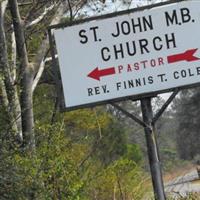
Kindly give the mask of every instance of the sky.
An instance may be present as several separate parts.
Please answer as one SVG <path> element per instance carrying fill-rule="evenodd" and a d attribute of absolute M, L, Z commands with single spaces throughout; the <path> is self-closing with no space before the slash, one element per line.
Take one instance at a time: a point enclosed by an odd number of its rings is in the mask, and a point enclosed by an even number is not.
<path fill-rule="evenodd" d="M 143 6 L 152 4 L 167 1 L 165 0 L 105 0 L 105 3 L 102 3 L 102 1 L 93 0 L 89 0 L 87 4 L 82 8 L 78 14 L 79 15 L 84 15 L 88 17 L 92 16 L 101 15 L 118 11 L 125 10 L 129 9 Z"/>

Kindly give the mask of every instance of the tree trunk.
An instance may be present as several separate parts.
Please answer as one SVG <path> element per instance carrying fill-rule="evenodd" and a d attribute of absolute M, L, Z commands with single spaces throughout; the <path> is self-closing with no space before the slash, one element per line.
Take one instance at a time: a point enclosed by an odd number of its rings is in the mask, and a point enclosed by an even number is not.
<path fill-rule="evenodd" d="M 24 147 L 28 150 L 32 151 L 31 152 L 35 150 L 35 141 L 34 126 L 33 107 L 32 87 L 33 81 L 33 72 L 31 67 L 30 66 L 26 68 L 21 82 L 21 91 L 22 89 L 21 96 L 21 100 L 22 116 L 21 114 L 22 119 L 22 123 L 23 141 Z"/>
<path fill-rule="evenodd" d="M 29 151 L 34 151 L 35 147 L 34 123 L 33 110 L 33 86 L 36 87 L 33 84 L 34 78 L 37 74 L 43 61 L 49 46 L 48 42 L 48 38 L 45 38 L 41 44 L 41 47 L 39 48 L 37 53 L 33 60 L 34 65 L 30 64 L 28 58 L 28 53 L 26 47 L 24 32 L 25 25 L 20 16 L 17 0 L 8 0 L 10 12 L 11 12 L 12 19 L 15 36 L 16 42 L 17 52 L 20 68 L 20 87 L 21 95 L 20 93 L 21 115 L 22 131 L 23 139 L 23 143 L 25 148 L 31 150 Z M 51 23 L 52 24 L 58 23 L 62 17 L 66 9 L 66 3 L 62 2 L 57 8 L 57 11 L 54 18 Z"/>
<path fill-rule="evenodd" d="M 10 130 L 15 134 L 17 135 L 19 133 L 16 121 L 17 118 L 19 113 L 18 113 L 16 108 L 19 106 L 19 101 L 17 101 L 17 90 L 12 81 L 12 78 L 11 73 L 9 67 L 8 60 L 8 56 L 6 40 L 4 26 L 4 16 L 5 6 L 3 9 L 2 6 L 3 2 L 1 2 L 0 5 L 0 67 L 1 85 L 1 89 L 3 93 L 3 102 L 5 107 L 6 105 L 7 109 L 6 110 L 9 117 L 8 125 Z"/>
<path fill-rule="evenodd" d="M 21 113 L 22 125 L 23 143 L 25 148 L 31 152 L 35 150 L 35 142 L 34 127 L 33 110 L 32 91 L 33 75 L 33 71 L 32 67 L 29 63 L 28 59 L 28 55 L 26 47 L 24 34 L 23 23 L 20 16 L 18 5 L 16 0 L 9 0 L 9 6 L 12 18 L 15 35 L 17 48 L 17 52 L 19 60 L 20 68 L 20 77 L 21 83 L 20 81 L 21 96 L 20 101 L 21 99 Z"/>

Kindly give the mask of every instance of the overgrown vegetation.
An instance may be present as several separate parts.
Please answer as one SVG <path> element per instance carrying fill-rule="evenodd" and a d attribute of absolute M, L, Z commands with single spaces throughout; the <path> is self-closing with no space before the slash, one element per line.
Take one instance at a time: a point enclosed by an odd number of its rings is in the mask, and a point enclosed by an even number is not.
<path fill-rule="evenodd" d="M 56 23 L 60 20 L 64 22 L 72 20 L 75 18 L 61 17 L 69 5 L 64 1 L 48 1 L 0 0 L 0 25 L 0 200 L 7 200 L 66 200 L 141 200 L 151 189 L 149 173 L 143 129 L 111 106 L 103 106 L 63 113 L 59 112 L 54 76 L 52 71 L 47 32 L 47 28 L 52 22 Z M 158 141 L 160 148 L 162 164 L 165 171 L 171 170 L 176 164 L 184 165 L 180 159 L 198 161 L 199 157 L 199 148 L 200 142 L 199 135 L 199 89 L 183 91 L 172 109 L 164 115 L 157 125 L 158 131 Z M 126 101 L 119 104 L 131 112 L 141 115 L 138 102 Z M 78 12 L 86 2 L 82 0 L 70 1 Z M 193 199 L 198 200 L 199 194 L 190 194 L 180 200 Z M 162 99 L 156 98 L 155 109 L 163 103 Z M 37 18 L 41 19 L 36 23 Z M 58 21 L 54 19 L 58 17 Z"/>
<path fill-rule="evenodd" d="M 1 133 L 1 155 L 0 172 L 1 182 L 0 187 L 1 199 L 35 199 L 39 200 L 48 199 L 88 199 L 99 199 L 104 200 L 116 198 L 117 199 L 141 199 L 145 192 L 144 184 L 147 184 L 148 177 L 141 168 L 142 156 L 140 148 L 135 144 L 129 144 L 126 135 L 126 130 L 121 122 L 116 120 L 112 115 L 107 112 L 105 107 L 101 107 L 93 109 L 80 110 L 67 113 L 57 113 L 53 123 L 51 120 L 54 114 L 53 105 L 54 101 L 51 97 L 54 93 L 53 87 L 46 85 L 38 87 L 34 97 L 34 107 L 36 123 L 35 129 L 36 139 L 36 151 L 34 155 L 24 152 L 22 148 L 17 144 L 13 144 L 10 137 L 4 138 Z"/>

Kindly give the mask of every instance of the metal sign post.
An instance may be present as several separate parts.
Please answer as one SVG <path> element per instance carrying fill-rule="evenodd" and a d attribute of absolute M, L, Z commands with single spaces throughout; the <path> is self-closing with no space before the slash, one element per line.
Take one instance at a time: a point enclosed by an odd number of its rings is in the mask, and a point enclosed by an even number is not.
<path fill-rule="evenodd" d="M 160 163 L 159 154 L 157 146 L 157 139 L 155 133 L 155 128 L 153 123 L 152 125 L 153 118 L 153 114 L 151 102 L 151 98 L 145 98 L 141 100 L 141 107 L 143 118 L 143 120 L 146 125 L 144 128 L 146 138 L 147 148 L 148 155 L 151 173 L 152 180 L 155 198 L 157 200 L 164 200 L 166 199 L 164 191 L 164 188 L 162 174 Z"/>
<path fill-rule="evenodd" d="M 179 91 L 179 89 L 177 88 L 163 105 L 160 109 L 155 115 L 153 114 L 151 101 L 152 97 L 148 97 L 141 99 L 141 108 L 142 112 L 143 120 L 142 120 L 136 116 L 122 108 L 122 107 L 115 103 L 111 103 L 111 105 L 120 111 L 125 115 L 136 122 L 137 123 L 144 128 L 145 136 L 146 136 L 147 150 L 148 155 L 151 174 L 154 193 L 155 199 L 158 200 L 165 200 L 166 198 L 164 190 L 164 186 L 161 168 L 159 153 L 157 144 L 157 140 L 155 132 L 156 132 L 155 124 L 158 119 L 160 118 L 163 113 L 173 100 L 175 98 Z"/>

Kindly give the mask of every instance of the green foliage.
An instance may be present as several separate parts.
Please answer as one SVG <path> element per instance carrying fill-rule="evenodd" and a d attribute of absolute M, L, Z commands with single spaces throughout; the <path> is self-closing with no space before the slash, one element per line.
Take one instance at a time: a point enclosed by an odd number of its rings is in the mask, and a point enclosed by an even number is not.
<path fill-rule="evenodd" d="M 138 147 L 128 145 L 127 158 L 120 158 L 119 152 L 112 151 L 113 155 L 117 155 L 113 161 L 111 161 L 104 167 L 104 162 L 99 155 L 93 156 L 83 165 L 81 165 L 82 162 L 87 156 L 90 151 L 90 145 L 86 143 L 72 141 L 69 136 L 66 135 L 65 126 L 61 123 L 56 123 L 52 125 L 45 124 L 36 126 L 37 146 L 35 156 L 28 155 L 20 151 L 14 150 L 12 155 L 8 152 L 9 157 L 5 157 L 2 160 L 2 169 L 1 174 L 4 178 L 3 180 L 8 177 L 8 184 L 4 180 L 0 186 L 0 192 L 4 194 L 6 197 L 1 199 L 21 199 L 19 200 L 34 199 L 40 200 L 47 199 L 56 199 L 76 200 L 83 199 L 88 200 L 93 199 L 93 195 L 97 195 L 97 198 L 103 200 L 111 199 L 114 191 L 117 199 L 121 199 L 122 195 L 127 198 L 140 199 L 144 193 L 143 187 L 142 187 L 144 176 L 142 171 L 136 163 L 129 158 L 132 151 L 137 157 Z M 120 142 L 116 148 L 116 143 L 109 149 L 111 150 L 119 147 Z M 102 148 L 101 157 L 103 153 L 108 154 Z M 5 165 L 10 167 L 6 169 Z M 100 152 L 101 148 L 97 150 Z"/>
<path fill-rule="evenodd" d="M 83 145 L 79 145 L 71 142 L 69 138 L 66 137 L 62 124 L 59 123 L 52 126 L 47 127 L 39 127 L 38 133 L 40 134 L 40 144 L 38 148 L 38 152 L 37 154 L 41 159 L 41 164 L 42 170 L 40 174 L 41 178 L 44 183 L 44 193 L 48 198 L 53 199 L 59 199 L 59 195 L 63 199 L 79 199 L 77 194 L 80 187 L 81 187 L 82 183 L 78 176 L 78 166 L 86 152 L 87 148 Z M 73 197 L 77 195 L 77 198 Z"/>
<path fill-rule="evenodd" d="M 70 24 L 71 21 L 70 17 L 63 17 L 60 22 L 60 23 L 65 24 Z"/>
<path fill-rule="evenodd" d="M 130 160 L 137 162 L 135 163 L 140 163 L 142 160 L 142 156 L 143 156 L 139 145 L 135 144 L 128 144 L 127 147 L 127 151 L 125 157 Z"/>
<path fill-rule="evenodd" d="M 36 34 L 32 34 L 31 38 L 29 38 L 28 43 L 28 45 L 29 53 L 34 56 L 35 51 L 39 48 L 43 39 L 43 32 L 38 33 L 38 31 Z M 44 29 L 42 26 L 41 29 L 43 28 Z M 36 27 L 39 28 L 41 27 Z"/>
<path fill-rule="evenodd" d="M 165 171 L 169 171 L 173 169 L 177 164 L 177 163 L 181 163 L 180 162 L 177 157 L 177 152 L 175 150 L 168 148 L 162 148 L 164 149 L 160 149 L 160 152 L 163 165 L 163 170 Z"/>
<path fill-rule="evenodd" d="M 65 124 L 67 128 L 74 132 L 88 132 L 86 133 L 97 131 L 97 130 L 100 131 L 104 128 L 108 127 L 112 118 L 110 115 L 103 111 L 102 111 L 100 107 L 99 109 L 84 109 L 71 112 L 65 114 L 64 119 Z"/>
<path fill-rule="evenodd" d="M 44 84 L 39 87 L 38 86 L 36 90 L 34 93 L 34 114 L 35 120 L 37 124 L 50 124 L 54 110 L 55 98 L 55 90 L 53 86 L 45 84 Z"/>
<path fill-rule="evenodd" d="M 2 165 L 1 177 L 7 180 L 7 186 L 4 180 L 4 184 L 0 185 L 0 192 L 4 194 L 6 199 L 35 199 L 39 200 L 48 199 L 58 199 L 60 198 L 70 200 L 70 199 L 77 200 L 79 199 L 79 190 L 82 186 L 82 182 L 78 174 L 78 167 L 85 154 L 87 147 L 83 145 L 72 144 L 65 134 L 61 124 L 58 123 L 52 126 L 37 127 L 37 133 L 40 134 L 40 140 L 37 144 L 37 153 L 33 156 L 27 155 L 16 150 L 11 156 L 8 152 L 9 158 L 4 157 Z M 10 167 L 8 169 L 4 166 Z M 6 192 L 7 189 L 10 192 Z"/>
<path fill-rule="evenodd" d="M 136 164 L 136 163 L 130 160 L 126 159 L 119 159 L 111 164 L 99 173 L 96 177 L 91 183 L 88 188 L 88 191 L 89 199 L 93 199 L 94 197 L 97 199 L 103 200 L 112 199 L 125 199 L 135 199 L 133 200 L 141 199 L 145 192 L 143 186 L 145 182 L 143 179 L 143 174 L 141 170 Z"/>
<path fill-rule="evenodd" d="M 38 86 L 34 93 L 33 104 L 34 116 L 34 131 L 36 143 L 35 149 L 30 154 L 26 150 L 23 144 L 18 141 L 8 127 L 9 117 L 4 108 L 0 107 L 0 199 L 4 200 L 61 200 L 93 200 L 96 194 L 99 200 L 107 200 L 112 198 L 112 195 L 116 195 L 116 199 L 122 199 L 122 197 L 132 199 L 140 199 L 144 192 L 142 185 L 144 182 L 144 174 L 139 165 L 142 158 L 141 152 L 138 146 L 127 141 L 127 128 L 118 120 L 114 119 L 113 115 L 108 112 L 106 107 L 100 107 L 93 109 L 78 110 L 73 112 L 63 113 L 58 113 L 57 108 L 55 86 L 43 84 Z M 30 64 L 32 64 L 42 42 L 47 36 L 46 29 L 52 17 L 53 10 L 45 16 L 39 24 L 27 28 L 25 23 L 25 40 Z M 42 14 L 52 1 L 36 2 L 31 3 L 24 1 L 18 2 L 27 4 L 20 7 L 20 14 L 22 20 L 32 21 Z M 7 14 L 5 22 L 5 26 L 9 33 L 7 38 L 10 40 L 11 28 L 11 23 L 10 14 Z M 13 85 L 18 84 L 21 79 L 19 72 L 19 60 L 17 57 L 17 78 Z M 9 63 L 11 58 L 11 40 L 8 43 L 8 51 Z M 28 109 L 32 109 L 32 106 L 22 109 L 22 114 Z M 22 88 L 16 85 L 20 93 Z M 24 136 L 28 136 L 27 132 L 25 132 Z M 2 95 L 2 91 L 0 91 L 0 98 Z M 64 21 L 69 20 L 65 17 Z"/>
<path fill-rule="evenodd" d="M 100 159 L 103 164 L 107 165 L 113 161 L 118 159 L 126 153 L 126 142 L 127 144 L 126 138 L 126 134 L 124 129 L 120 123 L 114 120 L 112 120 L 107 128 L 102 130 L 102 134 L 101 139 L 97 147 L 96 156 Z"/>
<path fill-rule="evenodd" d="M 139 165 L 142 158 L 140 149 L 138 145 L 128 143 L 127 138 L 127 128 L 106 111 L 105 107 L 100 107 L 93 109 L 85 109 L 61 114 L 57 112 L 53 123 L 51 118 L 54 114 L 55 95 L 53 87 L 46 85 L 42 85 L 35 90 L 34 102 L 35 120 L 36 150 L 34 155 L 25 154 L 23 147 L 16 143 L 13 143 L 14 139 L 1 131 L 0 162 L 0 192 L 2 200 L 19 200 L 35 199 L 40 200 L 49 199 L 78 200 L 93 200 L 95 195 L 101 200 L 106 200 L 111 198 L 114 192 L 117 199 L 121 199 L 121 195 L 131 198 L 138 199 L 145 193 L 141 186 L 144 182 L 144 174 Z M 4 130 L 4 122 L 0 127 Z M 0 114 L 3 120 L 3 111 Z"/>
<path fill-rule="evenodd" d="M 0 134 L 2 134 L 1 137 L 3 137 L 3 135 L 7 134 L 7 131 L 5 131 L 10 129 L 11 128 L 7 125 L 9 124 L 8 122 L 9 116 L 8 118 L 8 113 L 7 113 L 5 108 L 3 107 L 1 107 L 0 112 Z"/>

